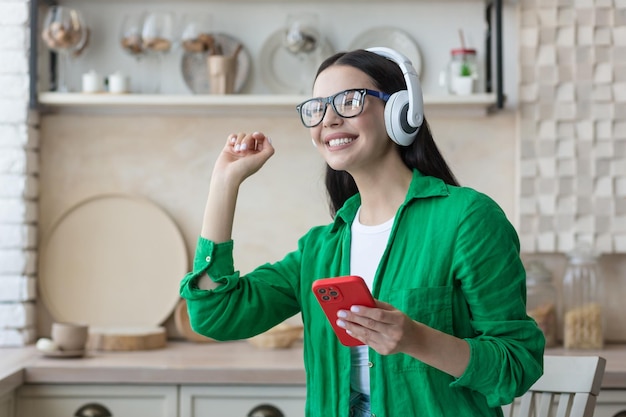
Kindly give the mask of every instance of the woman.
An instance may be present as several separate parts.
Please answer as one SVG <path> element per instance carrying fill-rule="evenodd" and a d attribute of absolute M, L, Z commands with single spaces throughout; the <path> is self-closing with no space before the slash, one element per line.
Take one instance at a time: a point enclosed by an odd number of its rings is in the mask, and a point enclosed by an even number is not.
<path fill-rule="evenodd" d="M 181 295 L 187 299 L 191 322 L 195 331 L 220 340 L 246 339 L 266 330 L 301 311 L 304 325 L 304 358 L 307 375 L 307 417 L 381 416 L 502 416 L 500 407 L 526 391 L 541 374 L 544 340 L 541 331 L 525 312 L 525 272 L 520 260 L 518 236 L 500 208 L 484 194 L 459 186 L 436 146 L 425 120 L 406 147 L 391 141 L 385 125 L 385 104 L 391 94 L 408 88 L 398 63 L 370 51 L 359 50 L 332 56 L 321 65 L 314 82 L 313 99 L 298 106 L 303 124 L 308 128 L 315 147 L 327 164 L 326 184 L 334 223 L 313 228 L 299 240 L 298 248 L 279 262 L 263 265 L 243 277 L 233 268 L 231 232 L 238 189 L 243 180 L 261 168 L 274 152 L 270 139 L 262 132 L 231 134 L 215 165 L 193 269 L 181 282 Z M 315 279 L 350 274 L 364 277 L 377 301 L 376 309 L 357 306 L 338 312 L 337 323 L 366 346 L 351 348 L 340 345 L 310 288 Z"/>

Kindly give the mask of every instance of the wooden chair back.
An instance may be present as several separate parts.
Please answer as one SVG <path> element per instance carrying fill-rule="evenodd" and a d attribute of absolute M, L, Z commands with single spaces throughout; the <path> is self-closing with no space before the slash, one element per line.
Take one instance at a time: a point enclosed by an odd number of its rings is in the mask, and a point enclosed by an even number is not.
<path fill-rule="evenodd" d="M 599 393 L 606 365 L 606 360 L 598 356 L 546 356 L 544 358 L 544 374 L 527 392 L 513 403 L 502 408 L 506 417 L 592 417 L 595 409 L 597 396 Z"/>

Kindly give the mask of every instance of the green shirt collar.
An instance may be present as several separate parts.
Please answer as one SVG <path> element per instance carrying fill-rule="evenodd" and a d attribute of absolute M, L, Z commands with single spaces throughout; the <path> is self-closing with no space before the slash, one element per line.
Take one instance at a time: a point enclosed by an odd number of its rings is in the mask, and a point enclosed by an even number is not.
<path fill-rule="evenodd" d="M 448 185 L 442 180 L 438 178 L 424 175 L 418 170 L 414 168 L 412 178 L 405 201 L 401 208 L 414 199 L 444 196 L 449 195 Z M 339 228 L 341 224 L 351 224 L 355 217 L 358 209 L 361 204 L 360 194 L 358 193 L 348 199 L 336 214 L 332 230 L 334 232 Z"/>

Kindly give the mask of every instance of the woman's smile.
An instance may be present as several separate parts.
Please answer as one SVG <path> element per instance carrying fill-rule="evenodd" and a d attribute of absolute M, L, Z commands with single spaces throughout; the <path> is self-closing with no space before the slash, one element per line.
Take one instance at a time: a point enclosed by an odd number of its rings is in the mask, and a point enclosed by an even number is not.
<path fill-rule="evenodd" d="M 352 144 L 358 137 L 357 135 L 353 135 L 344 133 L 333 133 L 325 137 L 324 141 L 327 147 L 331 150 L 335 150 L 342 149 Z"/>

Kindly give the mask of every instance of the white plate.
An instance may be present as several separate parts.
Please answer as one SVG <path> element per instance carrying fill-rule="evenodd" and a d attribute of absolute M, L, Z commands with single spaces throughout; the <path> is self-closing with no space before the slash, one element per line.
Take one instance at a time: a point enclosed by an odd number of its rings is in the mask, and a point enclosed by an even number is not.
<path fill-rule="evenodd" d="M 395 28 L 387 27 L 380 27 L 367 30 L 358 35 L 352 42 L 349 47 L 350 50 L 357 49 L 366 49 L 372 47 L 387 47 L 398 51 L 410 59 L 418 75 L 421 75 L 422 65 L 421 53 L 417 45 L 410 35 L 403 31 Z"/>
<path fill-rule="evenodd" d="M 43 356 L 53 358 L 76 358 L 85 356 L 86 351 L 85 349 L 65 351 L 58 350 L 54 351 L 47 351 L 38 349 L 42 354 Z"/>
<path fill-rule="evenodd" d="M 210 87 L 207 64 L 208 53 L 197 53 L 184 51 L 181 61 L 181 70 L 185 84 L 193 94 L 210 94 Z M 249 77 L 251 62 L 250 55 L 244 46 L 237 56 L 237 72 L 235 78 L 235 92 L 238 93 L 243 89 Z M 216 43 L 220 45 L 223 49 L 223 53 L 226 55 L 233 54 L 238 44 L 243 44 L 237 39 L 229 35 L 218 33 L 213 35 Z"/>
<path fill-rule="evenodd" d="M 44 240 L 40 257 L 39 284 L 42 299 L 55 321 L 87 323 L 91 326 L 153 326 L 163 323 L 172 312 L 179 299 L 178 288 L 180 281 L 188 269 L 188 260 L 185 242 L 176 224 L 162 209 L 146 199 L 123 195 L 102 195 L 86 200 L 71 208 L 57 221 L 49 235 Z"/>
<path fill-rule="evenodd" d="M 261 77 L 271 91 L 280 94 L 309 94 L 313 86 L 314 77 L 320 64 L 335 51 L 326 39 L 322 39 L 318 48 L 310 53 L 292 54 L 283 44 L 286 28 L 281 28 L 270 35 L 261 48 L 259 60 Z"/>

